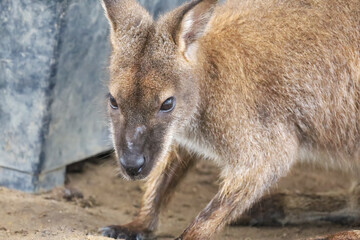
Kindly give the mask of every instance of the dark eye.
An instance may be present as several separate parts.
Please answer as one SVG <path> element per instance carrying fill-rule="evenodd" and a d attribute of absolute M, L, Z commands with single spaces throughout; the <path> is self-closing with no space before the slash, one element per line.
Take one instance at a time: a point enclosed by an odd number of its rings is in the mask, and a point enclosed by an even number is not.
<path fill-rule="evenodd" d="M 110 105 L 112 109 L 118 109 L 118 105 L 115 99 L 112 95 L 109 95 L 109 99 Z"/>
<path fill-rule="evenodd" d="M 173 97 L 169 97 L 171 98 L 166 99 L 161 106 L 160 111 L 163 112 L 169 112 L 173 110 L 175 106 L 175 98 Z"/>

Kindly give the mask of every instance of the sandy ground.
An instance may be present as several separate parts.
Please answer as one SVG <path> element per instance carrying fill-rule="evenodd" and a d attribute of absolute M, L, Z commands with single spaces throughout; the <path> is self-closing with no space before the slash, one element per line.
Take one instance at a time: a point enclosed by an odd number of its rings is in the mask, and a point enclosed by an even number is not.
<path fill-rule="evenodd" d="M 0 239 L 20 240 L 35 239 L 61 239 L 102 240 L 109 239 L 98 236 L 97 230 L 103 226 L 114 224 L 123 224 L 129 222 L 138 210 L 142 192 L 142 182 L 127 182 L 116 176 L 116 166 L 114 160 L 110 159 L 88 161 L 71 167 L 67 176 L 67 182 L 65 187 L 56 189 L 49 193 L 34 195 L 22 193 L 0 187 Z M 156 235 L 159 240 L 170 239 L 180 235 L 182 231 L 205 205 L 217 191 L 217 169 L 208 163 L 201 162 L 194 167 L 180 186 L 168 208 L 162 214 L 159 229 Z M 301 239 L 311 236 L 320 235 L 350 229 L 350 227 L 334 225 L 320 225 L 318 226 L 264 227 L 250 227 L 228 226 L 216 239 L 264 240 L 285 239 Z M 349 186 L 346 177 L 332 172 L 323 173 L 319 175 L 317 171 L 312 171 L 303 167 L 293 171 L 291 175 L 283 179 L 274 190 L 304 191 L 331 190 L 340 189 Z"/>

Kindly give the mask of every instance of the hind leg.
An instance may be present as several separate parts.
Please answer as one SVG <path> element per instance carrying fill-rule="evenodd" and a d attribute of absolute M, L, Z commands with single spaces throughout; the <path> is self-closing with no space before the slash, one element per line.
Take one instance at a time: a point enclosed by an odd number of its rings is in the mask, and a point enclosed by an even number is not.
<path fill-rule="evenodd" d="M 248 211 L 232 223 L 236 225 L 279 225 L 314 224 L 319 224 L 327 222 L 345 225 L 356 226 L 360 226 L 360 182 L 358 182 L 353 184 L 348 191 L 339 192 L 317 193 L 300 193 L 282 192 L 269 195 L 264 197 Z"/>

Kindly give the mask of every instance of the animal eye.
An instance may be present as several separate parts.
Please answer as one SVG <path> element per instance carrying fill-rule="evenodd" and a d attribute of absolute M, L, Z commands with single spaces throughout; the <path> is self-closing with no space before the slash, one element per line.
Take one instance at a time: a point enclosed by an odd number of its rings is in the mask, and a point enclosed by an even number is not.
<path fill-rule="evenodd" d="M 118 105 L 115 99 L 112 95 L 109 95 L 109 99 L 110 105 L 112 109 L 118 109 Z"/>
<path fill-rule="evenodd" d="M 175 106 L 175 98 L 173 97 L 171 97 L 167 99 L 162 103 L 160 110 L 162 112 L 169 112 L 173 110 Z"/>

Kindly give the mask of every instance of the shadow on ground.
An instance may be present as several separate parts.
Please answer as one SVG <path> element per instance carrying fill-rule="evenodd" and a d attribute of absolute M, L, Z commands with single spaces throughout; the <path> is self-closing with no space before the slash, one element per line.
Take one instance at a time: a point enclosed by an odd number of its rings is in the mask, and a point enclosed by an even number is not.
<path fill-rule="evenodd" d="M 98 236 L 97 231 L 100 227 L 112 224 L 124 224 L 131 220 L 136 213 L 139 206 L 142 193 L 142 182 L 127 182 L 116 176 L 116 166 L 114 161 L 109 158 L 95 161 L 90 161 L 72 166 L 67 176 L 67 182 L 65 187 L 56 189 L 49 193 L 41 194 L 36 196 L 2 188 L 0 188 L 0 239 L 20 240 L 35 239 L 78 239 L 99 240 L 108 239 Z M 168 208 L 162 213 L 159 230 L 157 234 L 159 240 L 171 239 L 179 235 L 195 216 L 206 204 L 217 191 L 217 169 L 208 163 L 201 162 L 194 167 L 179 188 Z M 240 240 L 253 240 L 298 239 L 350 229 L 349 227 L 334 225 L 320 225 L 318 226 L 265 227 L 249 227 L 229 226 L 215 239 Z M 330 172 L 320 174 L 316 171 L 311 171 L 302 167 L 293 171 L 291 175 L 283 179 L 273 191 L 286 189 L 290 191 L 304 191 L 333 190 L 340 189 L 348 184 L 346 177 Z"/>

